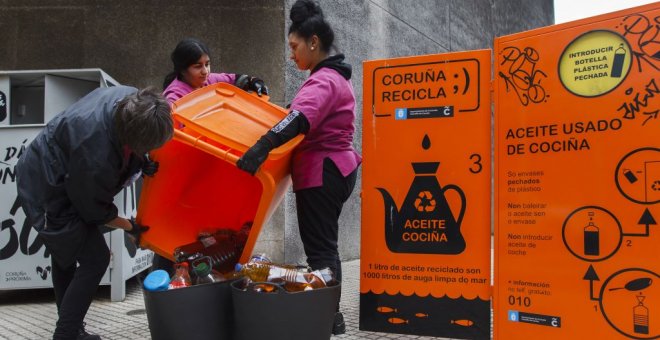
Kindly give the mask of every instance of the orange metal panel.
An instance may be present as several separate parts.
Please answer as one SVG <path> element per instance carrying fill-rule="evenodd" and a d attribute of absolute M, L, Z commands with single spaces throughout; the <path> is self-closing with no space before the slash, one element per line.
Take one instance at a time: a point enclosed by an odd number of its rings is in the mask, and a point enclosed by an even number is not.
<path fill-rule="evenodd" d="M 656 221 L 660 214 L 660 48 L 660 2 L 645 6 L 499 38 L 495 42 L 495 155 L 495 202 L 496 246 L 494 308 L 494 334 L 496 339 L 660 339 L 660 265 Z"/>
<path fill-rule="evenodd" d="M 490 168 L 490 50 L 369 61 L 364 63 L 364 75 L 362 219 L 360 328 L 374 331 L 478 339 L 488 338 L 490 327 Z"/>

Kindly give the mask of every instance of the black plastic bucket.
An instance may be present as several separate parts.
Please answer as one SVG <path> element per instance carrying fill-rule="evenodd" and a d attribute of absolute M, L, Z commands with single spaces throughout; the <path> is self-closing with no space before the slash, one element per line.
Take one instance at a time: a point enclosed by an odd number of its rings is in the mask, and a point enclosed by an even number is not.
<path fill-rule="evenodd" d="M 146 312 L 152 340 L 181 340 L 185 339 L 206 340 L 232 340 L 233 330 L 233 318 L 232 297 L 230 285 L 230 281 L 206 284 L 164 291 L 151 291 L 143 290 Z"/>
<path fill-rule="evenodd" d="M 335 315 L 340 294 L 341 285 L 300 292 L 288 292 L 276 285 L 275 291 L 268 293 L 258 292 L 249 289 L 241 290 L 244 285 L 242 279 L 231 283 L 234 314 L 234 340 L 255 340 L 259 339 L 280 340 L 291 340 L 310 339 L 319 340 L 330 339 Z"/>

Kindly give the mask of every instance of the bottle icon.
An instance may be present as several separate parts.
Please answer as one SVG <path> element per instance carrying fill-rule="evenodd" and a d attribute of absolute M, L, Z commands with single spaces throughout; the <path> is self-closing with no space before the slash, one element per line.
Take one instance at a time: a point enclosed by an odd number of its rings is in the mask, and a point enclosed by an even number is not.
<path fill-rule="evenodd" d="M 584 240 L 584 254 L 592 256 L 600 256 L 600 233 L 599 229 L 593 222 L 593 212 L 589 212 L 589 220 L 588 224 L 584 228 L 583 236 Z"/>
<path fill-rule="evenodd" d="M 635 183 L 638 179 L 633 172 L 629 169 L 624 169 L 623 172 L 624 175 L 630 184 L 631 184 Z"/>
<path fill-rule="evenodd" d="M 183 263 L 178 263 L 174 265 L 175 269 L 175 273 L 172 278 L 169 284 L 169 289 L 175 289 L 187 287 L 191 286 L 191 279 L 188 270 L 188 262 L 181 262 Z"/>
<path fill-rule="evenodd" d="M 623 46 L 623 44 L 619 44 L 621 45 L 615 50 L 614 59 L 611 70 L 611 72 L 610 76 L 613 78 L 617 78 L 621 77 L 624 63 L 626 55 L 626 51 Z"/>
<path fill-rule="evenodd" d="M 210 283 L 226 281 L 225 277 L 221 273 L 211 268 L 211 259 L 205 256 L 193 262 L 193 271 L 195 274 L 195 285 Z"/>
<path fill-rule="evenodd" d="M 633 307 L 633 327 L 635 333 L 645 334 L 649 334 L 649 310 L 643 303 L 645 296 L 641 295 L 636 296 L 638 303 L 637 305 Z"/>

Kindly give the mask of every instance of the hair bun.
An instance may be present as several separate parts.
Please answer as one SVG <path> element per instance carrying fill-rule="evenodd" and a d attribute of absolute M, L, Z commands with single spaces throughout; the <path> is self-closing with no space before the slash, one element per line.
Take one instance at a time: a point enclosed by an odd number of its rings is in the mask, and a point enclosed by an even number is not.
<path fill-rule="evenodd" d="M 293 24 L 301 23 L 314 16 L 318 15 L 323 17 L 323 13 L 319 5 L 315 1 L 309 0 L 299 0 L 294 3 L 291 9 L 290 14 L 290 18 Z"/>

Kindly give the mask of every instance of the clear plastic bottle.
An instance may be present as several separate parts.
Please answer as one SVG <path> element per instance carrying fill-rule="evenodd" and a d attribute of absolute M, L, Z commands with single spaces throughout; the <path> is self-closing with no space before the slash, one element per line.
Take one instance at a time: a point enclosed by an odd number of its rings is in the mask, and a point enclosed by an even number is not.
<path fill-rule="evenodd" d="M 249 279 L 253 282 L 270 282 L 282 284 L 287 291 L 292 292 L 309 290 L 321 288 L 326 286 L 324 280 L 320 277 L 312 273 L 303 272 L 298 270 L 294 267 L 279 265 L 271 263 L 248 263 L 243 265 L 239 264 L 236 265 L 236 271 Z"/>
<path fill-rule="evenodd" d="M 195 274 L 195 285 L 210 283 L 226 281 L 223 275 L 217 271 L 211 268 L 206 261 L 199 261 L 193 264 L 193 271 Z"/>
<path fill-rule="evenodd" d="M 326 286 L 333 286 L 338 284 L 335 274 L 329 267 L 326 267 L 312 272 L 312 275 L 313 274 L 321 278 L 324 282 Z"/>
<path fill-rule="evenodd" d="M 270 269 L 270 263 L 251 263 L 249 262 L 245 264 L 236 263 L 235 268 L 235 272 L 240 276 L 246 277 L 253 282 L 267 282 L 269 277 Z"/>
<path fill-rule="evenodd" d="M 188 262 L 181 262 L 183 263 L 178 263 L 174 264 L 175 272 L 169 284 L 169 289 L 176 289 L 191 286 L 191 279 L 188 270 Z"/>
<path fill-rule="evenodd" d="M 264 253 L 260 253 L 258 254 L 253 254 L 247 262 L 248 264 L 255 263 L 273 263 L 269 257 L 265 254 Z"/>

